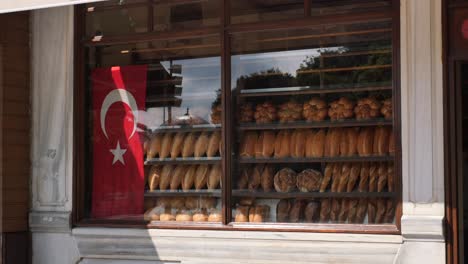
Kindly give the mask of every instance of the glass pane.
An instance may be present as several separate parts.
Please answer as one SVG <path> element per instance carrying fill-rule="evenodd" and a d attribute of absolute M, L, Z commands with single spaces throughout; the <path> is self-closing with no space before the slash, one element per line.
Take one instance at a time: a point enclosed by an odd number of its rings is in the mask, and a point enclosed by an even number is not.
<path fill-rule="evenodd" d="M 394 223 L 396 189 L 395 184 L 393 118 L 392 56 L 391 21 L 378 21 L 367 23 L 334 25 L 296 29 L 234 34 L 232 38 L 231 83 L 233 96 L 235 133 L 233 158 L 236 164 L 232 172 L 233 200 L 233 223 L 257 222 L 371 224 Z"/>
<path fill-rule="evenodd" d="M 222 172 L 221 161 L 221 119 L 220 38 L 216 36 L 99 47 L 87 48 L 87 64 L 89 76 L 88 102 L 90 106 L 89 131 L 88 180 L 89 218 L 157 221 L 196 222 L 222 222 L 220 201 Z"/>
<path fill-rule="evenodd" d="M 271 21 L 300 18 L 304 16 L 304 0 L 275 0 L 271 1 L 257 0 L 238 0 L 234 1 L 231 1 L 231 24 L 249 23 L 263 21 Z"/>
<path fill-rule="evenodd" d="M 153 0 L 154 4 L 154 27 L 155 31 L 184 30 L 198 28 L 205 26 L 218 26 L 220 23 L 221 0 L 193 1 L 182 1 L 182 2 L 162 0 Z"/>
<path fill-rule="evenodd" d="M 97 36 L 109 36 L 122 34 L 141 33 L 148 32 L 148 12 L 147 6 L 143 5 L 144 6 L 109 8 L 95 9 L 86 13 L 86 36 L 90 37 Z"/>
<path fill-rule="evenodd" d="M 311 16 L 324 15 L 343 14 L 357 12 L 370 12 L 387 11 L 391 10 L 392 0 L 311 0 Z"/>

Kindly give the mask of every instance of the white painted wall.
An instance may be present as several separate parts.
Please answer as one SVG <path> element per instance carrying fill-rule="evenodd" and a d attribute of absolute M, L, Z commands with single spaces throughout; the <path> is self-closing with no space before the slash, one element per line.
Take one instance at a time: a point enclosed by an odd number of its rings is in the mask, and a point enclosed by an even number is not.
<path fill-rule="evenodd" d="M 33 11 L 33 86 L 33 164 L 32 199 L 33 209 L 30 215 L 30 223 L 33 233 L 33 264 L 63 264 L 80 262 L 86 264 L 123 263 L 165 263 L 169 261 L 179 261 L 183 263 L 403 263 L 419 263 L 432 264 L 445 262 L 445 249 L 443 231 L 444 204 L 442 72 L 442 57 L 441 0 L 401 0 L 401 82 L 403 161 L 403 212 L 401 236 L 256 232 L 117 229 L 83 228 L 70 229 L 69 220 L 71 205 L 72 176 L 70 159 L 48 156 L 50 149 L 69 157 L 73 155 L 71 122 L 73 82 L 73 62 L 71 58 L 73 43 L 73 8 L 66 7 Z M 58 175 L 49 182 L 40 182 L 41 175 Z M 43 197 L 44 193 L 54 192 L 53 179 L 57 181 L 59 187 L 54 195 Z"/>

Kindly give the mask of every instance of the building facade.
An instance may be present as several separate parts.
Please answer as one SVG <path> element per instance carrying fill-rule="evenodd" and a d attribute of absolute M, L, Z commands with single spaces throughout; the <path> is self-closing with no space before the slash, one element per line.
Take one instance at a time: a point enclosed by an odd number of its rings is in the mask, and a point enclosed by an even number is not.
<path fill-rule="evenodd" d="M 354 14 L 323 15 L 314 23 L 314 5 L 303 4 L 307 18 L 301 19 L 293 12 L 279 11 L 288 25 L 275 23 L 276 15 L 237 17 L 230 20 L 220 15 L 221 32 L 211 33 L 205 28 L 193 30 L 203 39 L 204 34 L 210 36 L 198 42 L 171 43 L 171 39 L 183 39 L 163 30 L 158 34 L 158 24 L 149 32 L 124 32 L 126 28 L 119 29 L 126 38 L 141 38 L 136 42 L 149 45 L 125 46 L 119 32 L 109 38 L 104 26 L 114 17 L 96 18 L 90 22 L 86 15 L 107 8 L 105 3 L 44 8 L 30 11 L 31 85 L 31 169 L 29 225 L 32 236 L 32 263 L 314 263 L 464 263 L 458 256 L 461 230 L 458 197 L 451 198 L 455 177 L 450 186 L 447 162 L 451 148 L 447 145 L 448 125 L 448 64 L 450 36 L 445 33 L 450 16 L 449 9 L 464 6 L 437 0 L 393 0 L 387 11 L 361 11 L 375 16 L 363 19 L 359 10 Z M 326 198 L 345 201 L 361 198 L 390 201 L 394 208 L 395 219 L 379 222 L 368 213 L 366 220 L 354 225 L 350 218 L 348 224 L 330 222 L 313 224 L 237 223 L 244 205 L 235 186 L 242 171 L 235 171 L 247 163 L 240 154 L 242 146 L 237 146 L 239 132 L 224 132 L 238 127 L 243 131 L 258 131 L 262 124 L 250 126 L 233 121 L 238 104 L 229 98 L 238 92 L 253 104 L 259 104 L 255 92 L 264 93 L 266 98 L 291 96 L 300 101 L 317 92 L 292 89 L 296 87 L 313 87 L 311 83 L 301 84 L 298 76 L 293 84 L 287 83 L 286 92 L 273 89 L 285 86 L 273 85 L 268 90 L 256 91 L 261 87 L 248 88 L 248 80 L 240 83 L 241 74 L 254 75 L 258 69 L 238 65 L 247 61 L 267 60 L 282 71 L 287 72 L 286 61 L 311 47 L 330 50 L 321 53 L 322 58 L 354 56 L 362 51 L 381 54 L 383 47 L 375 48 L 373 42 L 390 46 L 391 62 L 339 66 L 337 62 L 328 72 L 322 60 L 315 69 L 313 64 L 291 72 L 318 72 L 321 98 L 330 98 L 326 74 L 337 72 L 337 68 L 390 67 L 389 90 L 371 93 L 380 99 L 393 98 L 394 116 L 386 124 L 392 127 L 395 135 L 395 154 L 385 158 L 337 159 L 311 158 L 315 170 L 325 169 L 328 163 L 378 162 L 393 165 L 396 172 L 393 187 L 388 183 L 384 191 L 367 190 L 368 195 L 354 194 L 335 195 L 331 189 L 326 196 L 299 194 L 261 196 L 259 205 L 269 206 L 271 211 L 277 211 L 276 204 L 284 198 L 305 199 L 309 203 L 319 201 L 323 209 Z M 221 216 L 219 224 L 207 225 L 164 223 L 160 221 L 139 222 L 128 218 L 119 219 L 95 209 L 94 193 L 90 187 L 98 160 L 89 161 L 94 152 L 84 147 L 95 143 L 84 127 L 91 108 L 93 80 L 89 76 L 93 69 L 140 64 L 177 70 L 177 62 L 181 65 L 182 87 L 190 91 L 190 62 L 190 58 L 203 58 L 198 63 L 216 64 L 217 82 L 230 92 L 221 92 L 222 142 L 233 142 L 224 148 L 236 157 L 219 152 L 224 173 L 221 177 L 220 196 L 216 206 Z M 155 101 L 156 106 L 170 109 L 156 123 L 158 131 L 171 116 L 171 111 L 185 110 L 186 104 L 167 106 Z M 334 125 L 286 125 L 286 129 L 330 129 L 336 127 L 354 127 L 358 125 Z M 7 11 L 43 7 L 42 3 L 11 3 L 2 8 Z M 288 164 L 299 173 L 309 163 L 306 159 L 277 161 L 273 164 Z M 183 44 L 184 50 L 173 62 L 164 52 Z M 210 105 L 196 113 L 213 125 Z M 158 204 L 154 201 L 145 215 L 151 218 L 155 213 L 151 209 Z M 113 45 L 118 47 L 118 55 L 110 56 Z M 380 127 L 382 123 L 366 123 L 365 127 Z M 167 196 L 145 195 L 156 201 Z M 282 126 L 263 125 L 276 132 Z M 275 31 L 270 35 L 259 35 L 258 31 Z M 365 45 L 350 48 L 346 46 L 357 42 Z M 341 24 L 352 26 L 335 29 L 331 27 Z M 215 93 L 208 81 L 205 89 Z M 356 37 L 348 37 L 349 32 L 358 32 Z M 368 87 L 352 86 L 367 92 Z M 376 71 L 379 79 L 386 71 Z M 295 32 L 298 27 L 312 30 Z M 278 212 L 272 213 L 272 217 L 278 220 Z M 236 109 L 228 114 L 229 105 Z M 182 93 L 181 99 L 191 101 Z M 51 6 L 65 4 L 49 2 Z M 263 44 L 251 44 L 252 39 Z M 150 194 L 153 188 L 145 186 Z M 144 164 L 151 165 L 151 158 Z M 155 110 L 152 116 L 160 116 Z"/>

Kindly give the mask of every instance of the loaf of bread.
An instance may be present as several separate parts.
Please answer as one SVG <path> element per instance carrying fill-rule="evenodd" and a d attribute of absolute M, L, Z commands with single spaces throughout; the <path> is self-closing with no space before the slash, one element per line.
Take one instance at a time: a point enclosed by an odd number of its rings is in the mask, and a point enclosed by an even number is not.
<path fill-rule="evenodd" d="M 360 178 L 358 188 L 359 192 L 367 192 L 369 189 L 369 182 L 370 164 L 366 162 L 362 164 L 360 172 Z"/>
<path fill-rule="evenodd" d="M 241 223 L 245 222 L 249 222 L 249 213 L 250 207 L 248 206 L 239 206 L 236 208 L 235 217 L 235 222 L 241 222 Z"/>
<path fill-rule="evenodd" d="M 269 220 L 270 208 L 269 206 L 265 205 L 256 205 L 258 206 L 251 207 L 249 211 L 249 222 L 259 223 L 266 222 Z"/>
<path fill-rule="evenodd" d="M 208 216 L 205 209 L 200 209 L 195 211 L 192 217 L 194 222 L 206 222 L 208 220 Z"/>
<path fill-rule="evenodd" d="M 207 184 L 207 188 L 210 190 L 218 189 L 220 184 L 221 179 L 222 169 L 221 164 L 214 164 L 216 165 L 212 165 L 208 174 Z"/>
<path fill-rule="evenodd" d="M 277 114 L 276 107 L 270 102 L 264 102 L 264 103 L 256 105 L 256 110 L 254 116 L 255 119 L 257 124 L 271 123 L 277 119 Z"/>
<path fill-rule="evenodd" d="M 381 224 L 384 223 L 385 219 L 386 209 L 386 200 L 384 199 L 377 199 L 376 205 L 377 205 L 375 220 L 376 225 L 377 224 Z"/>
<path fill-rule="evenodd" d="M 252 168 L 248 167 L 244 167 L 240 172 L 239 179 L 238 177 L 237 185 L 238 189 L 242 190 L 243 189 L 247 189 L 249 180 L 249 176 L 252 172 Z"/>
<path fill-rule="evenodd" d="M 297 188 L 302 192 L 312 192 L 319 191 L 323 176 L 321 173 L 315 170 L 311 169 L 307 169 L 300 172 L 297 176 Z"/>
<path fill-rule="evenodd" d="M 289 157 L 291 153 L 290 151 L 291 133 L 290 131 L 282 130 L 277 135 L 275 141 L 275 147 L 274 156 L 277 158 L 282 158 Z"/>
<path fill-rule="evenodd" d="M 369 192 L 377 192 L 377 185 L 379 177 L 379 163 L 371 163 L 370 167 L 369 168 Z"/>
<path fill-rule="evenodd" d="M 350 203 L 350 199 L 345 199 L 344 197 L 341 201 L 340 210 L 338 217 L 338 222 L 340 223 L 344 223 L 348 220 L 348 216 L 350 208 L 349 207 Z"/>
<path fill-rule="evenodd" d="M 307 131 L 302 129 L 298 129 L 293 132 L 291 140 L 290 145 L 291 156 L 295 158 L 301 158 L 305 156 L 305 147 Z"/>
<path fill-rule="evenodd" d="M 309 201 L 305 207 L 304 212 L 304 218 L 305 222 L 309 222 L 310 223 L 318 221 L 320 216 L 320 203 L 316 201 Z"/>
<path fill-rule="evenodd" d="M 255 198 L 251 197 L 243 197 L 239 199 L 238 204 L 244 206 L 249 206 L 249 207 L 253 205 L 255 201 Z"/>
<path fill-rule="evenodd" d="M 392 102 L 392 98 L 389 98 L 382 101 L 382 106 L 380 111 L 382 115 L 383 115 L 385 119 L 390 120 L 393 118 L 393 111 Z"/>
<path fill-rule="evenodd" d="M 179 132 L 177 133 L 176 133 L 173 139 L 171 150 L 170 154 L 172 159 L 176 159 L 181 154 L 185 137 L 185 133 Z"/>
<path fill-rule="evenodd" d="M 377 187 L 377 191 L 380 192 L 384 191 L 385 187 L 387 186 L 388 176 L 388 167 L 385 163 L 381 163 L 378 168 L 378 172 Z"/>
<path fill-rule="evenodd" d="M 320 222 L 322 223 L 326 223 L 328 222 L 330 218 L 331 204 L 331 200 L 330 198 L 326 198 L 321 200 L 320 209 Z"/>
<path fill-rule="evenodd" d="M 327 189 L 332 179 L 333 174 L 334 164 L 332 163 L 328 163 L 325 168 L 324 172 L 324 176 L 321 183 L 320 188 L 320 192 L 325 192 Z"/>
<path fill-rule="evenodd" d="M 160 221 L 175 221 L 176 219 L 175 215 L 174 215 L 170 209 L 166 209 L 163 213 L 160 214 Z"/>
<path fill-rule="evenodd" d="M 183 158 L 192 157 L 194 154 L 195 144 L 197 139 L 196 135 L 197 134 L 192 132 L 190 133 L 189 133 L 185 136 L 182 147 L 182 156 Z"/>
<path fill-rule="evenodd" d="M 349 223 L 353 223 L 356 222 L 356 217 L 358 206 L 359 199 L 349 199 L 348 202 L 348 221 Z"/>
<path fill-rule="evenodd" d="M 271 131 L 265 131 L 261 134 L 263 134 L 263 139 L 262 146 L 263 148 L 262 153 L 262 157 L 268 158 L 266 157 L 272 157 L 274 153 L 275 149 L 275 142 L 276 136 L 275 132 Z"/>
<path fill-rule="evenodd" d="M 376 222 L 377 205 L 377 201 L 373 199 L 369 199 L 368 204 L 368 223 L 371 224 L 375 224 Z"/>
<path fill-rule="evenodd" d="M 328 132 L 326 137 L 325 148 L 325 156 L 330 157 L 334 157 L 339 156 L 340 152 L 340 148 L 341 138 L 343 134 L 343 129 L 341 128 L 330 128 Z"/>
<path fill-rule="evenodd" d="M 302 117 L 302 111 L 303 105 L 293 100 L 287 102 L 280 105 L 278 109 L 278 117 L 280 122 L 283 123 L 296 121 L 301 119 Z"/>
<path fill-rule="evenodd" d="M 361 128 L 359 135 L 357 143 L 357 151 L 360 156 L 368 156 L 372 155 L 373 151 L 374 133 L 374 128 L 371 127 Z"/>
<path fill-rule="evenodd" d="M 176 221 L 181 222 L 186 222 L 191 221 L 193 220 L 192 215 L 190 211 L 190 210 L 185 209 L 183 208 L 184 209 L 179 209 L 176 215 Z"/>
<path fill-rule="evenodd" d="M 373 149 L 373 153 L 376 155 L 387 155 L 389 151 L 389 137 L 390 133 L 389 128 L 380 126 L 375 128 L 374 136 Z"/>
<path fill-rule="evenodd" d="M 339 219 L 339 215 L 341 210 L 341 199 L 337 198 L 333 198 L 331 203 L 330 218 L 331 222 L 336 223 L 338 223 Z"/>
<path fill-rule="evenodd" d="M 361 163 L 353 163 L 351 167 L 351 169 L 348 182 L 347 185 L 346 191 L 348 192 L 352 192 L 354 189 L 358 180 L 359 180 L 361 168 Z"/>
<path fill-rule="evenodd" d="M 261 131 L 258 135 L 258 137 L 255 143 L 254 150 L 254 156 L 257 158 L 262 158 L 263 156 L 263 149 L 264 137 L 264 133 L 262 132 Z"/>
<path fill-rule="evenodd" d="M 165 133 L 162 139 L 160 154 L 160 159 L 164 159 L 169 157 L 172 147 L 173 138 L 173 134 L 169 133 Z"/>
<path fill-rule="evenodd" d="M 221 222 L 222 220 L 222 216 L 219 210 L 212 210 L 209 215 L 208 220 L 208 222 Z"/>
<path fill-rule="evenodd" d="M 389 193 L 394 191 L 394 184 L 395 174 L 394 165 L 393 163 L 389 163 L 387 169 L 387 183 Z"/>
<path fill-rule="evenodd" d="M 333 168 L 332 181 L 331 191 L 334 192 L 338 192 L 339 187 L 341 180 L 342 166 L 343 165 L 339 163 L 335 163 Z"/>
<path fill-rule="evenodd" d="M 305 120 L 310 121 L 323 121 L 328 115 L 328 107 L 327 103 L 323 100 L 317 97 L 313 98 L 308 101 L 304 102 L 303 107 L 303 116 Z"/>
<path fill-rule="evenodd" d="M 359 133 L 359 129 L 357 128 L 345 128 L 341 137 L 340 146 L 340 152 L 341 156 L 352 156 L 356 155 L 357 151 L 357 145 Z"/>
<path fill-rule="evenodd" d="M 368 201 L 366 198 L 363 198 L 359 199 L 356 215 L 356 219 L 355 223 L 361 224 L 363 223 L 368 211 Z"/>
<path fill-rule="evenodd" d="M 185 197 L 171 197 L 169 200 L 169 204 L 170 208 L 175 209 L 183 208 L 185 205 L 185 201 L 186 201 Z"/>
<path fill-rule="evenodd" d="M 380 115 L 380 111 L 381 105 L 379 101 L 372 97 L 367 97 L 369 98 L 364 98 L 359 100 L 354 110 L 355 114 L 357 120 L 362 120 L 376 118 Z"/>
<path fill-rule="evenodd" d="M 317 131 L 310 130 L 306 133 L 305 152 L 305 156 L 311 158 L 320 158 L 324 156 L 325 147 L 327 135 L 326 131 L 323 129 L 321 129 Z"/>
<path fill-rule="evenodd" d="M 157 134 L 153 136 L 150 142 L 147 153 L 147 160 L 150 160 L 154 158 L 159 154 L 160 154 L 162 144 L 163 134 Z"/>
<path fill-rule="evenodd" d="M 199 204 L 200 208 L 210 209 L 211 208 L 215 208 L 216 206 L 217 201 L 216 198 L 206 197 L 200 197 L 199 200 Z"/>
<path fill-rule="evenodd" d="M 289 222 L 293 223 L 297 223 L 301 221 L 303 217 L 304 208 L 305 206 L 305 202 L 304 200 L 296 199 L 293 203 L 291 209 L 289 213 Z"/>
<path fill-rule="evenodd" d="M 202 164 L 198 166 L 196 171 L 195 174 L 195 189 L 198 190 L 204 189 L 206 187 L 209 170 L 209 165 L 203 164 Z"/>
<path fill-rule="evenodd" d="M 175 167 L 176 166 L 167 164 L 168 165 L 164 165 L 162 169 L 161 174 L 159 186 L 160 190 L 166 190 L 168 189 L 170 185 L 173 172 L 175 169 Z"/>
<path fill-rule="evenodd" d="M 216 157 L 219 151 L 219 145 L 221 141 L 221 133 L 218 131 L 214 132 L 213 132 L 210 137 L 208 143 L 208 145 L 206 153 L 207 157 Z"/>
<path fill-rule="evenodd" d="M 277 216 L 277 222 L 288 222 L 289 218 L 289 213 L 291 209 L 292 205 L 290 200 L 286 199 L 283 199 L 279 201 L 277 205 L 276 218 Z"/>
<path fill-rule="evenodd" d="M 192 165 L 188 166 L 182 181 L 182 189 L 185 191 L 192 189 L 194 185 L 195 177 L 197 166 L 195 165 Z"/>
<path fill-rule="evenodd" d="M 153 191 L 157 189 L 160 181 L 162 169 L 162 167 L 157 165 L 153 165 L 150 170 L 148 176 L 148 184 L 150 191 Z"/>
<path fill-rule="evenodd" d="M 390 199 L 388 199 L 386 205 L 386 209 L 384 222 L 387 223 L 393 223 L 395 215 L 395 208 L 394 201 Z"/>
<path fill-rule="evenodd" d="M 194 156 L 198 158 L 201 157 L 205 156 L 206 152 L 208 148 L 209 138 L 209 133 L 207 132 L 202 132 L 198 137 L 195 144 L 194 152 Z"/>
<path fill-rule="evenodd" d="M 275 175 L 273 166 L 269 165 L 266 165 L 263 170 L 263 171 L 261 175 L 261 186 L 264 192 L 270 192 L 273 190 L 274 186 L 274 175 Z"/>
<path fill-rule="evenodd" d="M 199 206 L 199 201 L 198 197 L 186 197 L 185 200 L 184 207 L 188 209 L 197 209 L 201 206 Z"/>
<path fill-rule="evenodd" d="M 172 174 L 170 185 L 170 189 L 172 190 L 176 190 L 180 187 L 185 176 L 185 174 L 187 170 L 187 166 L 183 165 L 177 165 Z"/>
<path fill-rule="evenodd" d="M 279 192 L 290 192 L 294 190 L 296 186 L 297 178 L 296 180 L 297 176 L 296 172 L 289 168 L 284 168 L 277 172 L 274 177 L 274 186 L 276 191 Z"/>
<path fill-rule="evenodd" d="M 342 167 L 342 169 L 338 186 L 338 192 L 346 192 L 351 172 L 352 164 L 350 163 L 344 163 Z"/>
<path fill-rule="evenodd" d="M 329 107 L 328 114 L 331 120 L 340 120 L 352 118 L 354 114 L 354 107 L 355 103 L 349 99 L 345 97 L 341 97 L 341 98 L 331 103 L 330 103 Z"/>
<path fill-rule="evenodd" d="M 255 113 L 253 107 L 254 106 L 250 103 L 245 103 L 240 106 L 239 117 L 239 122 L 244 123 L 253 122 Z"/>
<path fill-rule="evenodd" d="M 239 153 L 240 157 L 251 158 L 255 156 L 255 147 L 258 136 L 256 132 L 252 131 L 249 131 L 244 134 L 240 145 Z"/>
<path fill-rule="evenodd" d="M 392 128 L 389 134 L 389 138 L 388 142 L 390 143 L 388 143 L 389 153 L 390 155 L 394 155 L 395 153 L 395 143 L 394 132 Z"/>
<path fill-rule="evenodd" d="M 249 175 L 248 186 L 248 188 L 250 191 L 254 191 L 258 189 L 261 183 L 261 176 L 263 171 L 264 165 L 262 164 L 260 164 L 255 166 Z"/>

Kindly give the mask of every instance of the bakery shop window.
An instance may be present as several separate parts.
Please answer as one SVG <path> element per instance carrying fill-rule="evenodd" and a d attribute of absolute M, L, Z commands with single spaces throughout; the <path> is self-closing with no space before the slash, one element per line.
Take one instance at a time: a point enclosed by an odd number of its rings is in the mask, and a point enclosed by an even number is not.
<path fill-rule="evenodd" d="M 91 187 L 89 210 L 89 217 L 99 219 L 126 219 L 156 221 L 174 221 L 221 222 L 220 188 L 222 175 L 221 164 L 221 116 L 220 41 L 218 36 L 93 47 L 87 49 L 89 82 L 88 96 L 91 109 L 89 119 L 89 170 Z"/>
<path fill-rule="evenodd" d="M 233 121 L 239 132 L 233 140 L 236 150 L 232 175 L 233 185 L 232 194 L 233 222 L 237 225 L 268 222 L 295 223 L 387 224 L 394 223 L 395 209 L 395 182 L 392 99 L 392 23 L 388 20 L 374 22 L 236 34 L 232 35 L 232 75 L 231 84 L 236 116 Z"/>
<path fill-rule="evenodd" d="M 78 44 L 77 74 L 82 77 L 77 88 L 77 144 L 76 174 L 78 186 L 77 224 L 126 225 L 154 228 L 182 228 L 387 233 L 399 233 L 401 198 L 399 127 L 398 94 L 398 43 L 393 40 L 399 15 L 392 11 L 399 1 L 382 0 L 376 1 L 359 0 L 303 1 L 288 0 L 254 1 L 185 0 L 181 1 L 151 0 L 117 0 L 83 5 L 79 7 L 77 32 L 82 36 Z"/>

